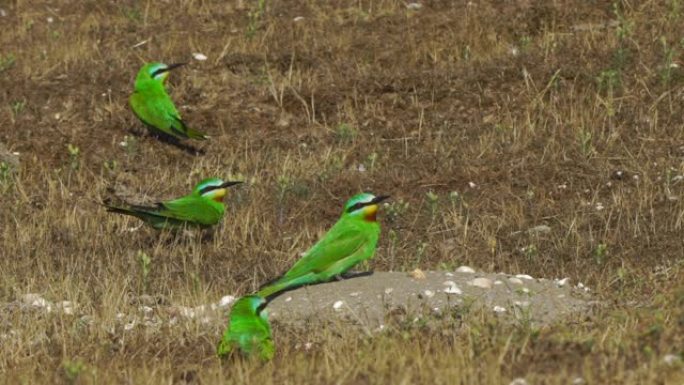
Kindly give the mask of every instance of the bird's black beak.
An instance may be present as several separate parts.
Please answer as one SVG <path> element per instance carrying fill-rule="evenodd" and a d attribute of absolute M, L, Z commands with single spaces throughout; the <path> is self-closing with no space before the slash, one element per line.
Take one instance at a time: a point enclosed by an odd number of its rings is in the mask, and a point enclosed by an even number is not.
<path fill-rule="evenodd" d="M 227 181 L 220 185 L 220 188 L 224 188 L 229 187 L 235 185 L 241 184 L 244 182 L 242 181 Z"/>
<path fill-rule="evenodd" d="M 388 195 L 380 195 L 382 196 L 377 196 L 369 203 L 373 204 L 377 204 L 391 197 Z"/>
<path fill-rule="evenodd" d="M 185 65 L 189 63 L 187 62 L 182 62 L 178 63 L 174 63 L 167 66 L 164 70 L 165 71 L 170 71 L 174 69 Z"/>

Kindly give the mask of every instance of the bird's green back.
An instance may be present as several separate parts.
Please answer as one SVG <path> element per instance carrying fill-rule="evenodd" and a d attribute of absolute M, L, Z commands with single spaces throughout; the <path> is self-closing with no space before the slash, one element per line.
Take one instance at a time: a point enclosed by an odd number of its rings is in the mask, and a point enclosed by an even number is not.
<path fill-rule="evenodd" d="M 349 215 L 345 213 L 323 238 L 309 250 L 280 278 L 264 287 L 257 294 L 261 296 L 269 297 L 279 292 L 299 286 L 329 281 L 331 279 L 346 272 L 358 263 L 372 258 L 379 238 L 380 228 L 377 222 L 367 220 L 362 217 Z"/>

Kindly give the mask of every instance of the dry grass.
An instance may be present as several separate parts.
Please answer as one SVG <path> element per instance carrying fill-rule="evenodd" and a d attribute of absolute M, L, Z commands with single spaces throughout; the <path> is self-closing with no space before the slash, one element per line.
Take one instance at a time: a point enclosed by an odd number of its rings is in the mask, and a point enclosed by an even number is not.
<path fill-rule="evenodd" d="M 401 0 L 267 2 L 262 13 L 255 2 L 192 1 L 11 1 L 2 5 L 0 53 L 0 141 L 21 154 L 22 167 L 16 175 L 0 174 L 0 302 L 8 302 L 33 291 L 52 301 L 70 299 L 95 320 L 91 326 L 73 317 L 7 310 L 0 314 L 0 335 L 14 335 L 0 344 L 0 372 L 7 383 L 389 383 L 500 384 L 522 375 L 531 383 L 568 384 L 578 375 L 591 384 L 681 384 L 684 378 L 681 366 L 663 364 L 665 354 L 684 354 L 684 244 L 682 240 L 684 148 L 682 53 L 684 49 L 684 6 L 675 0 L 638 2 L 532 1 L 425 1 L 421 11 L 408 11 Z M 382 216 L 383 233 L 374 269 L 452 268 L 465 263 L 485 270 L 569 278 L 586 283 L 608 306 L 583 322 L 562 324 L 543 330 L 504 326 L 477 315 L 446 323 L 442 331 L 401 326 L 372 341 L 351 334 L 310 336 L 276 328 L 277 358 L 268 364 L 237 360 L 220 364 L 212 354 L 222 330 L 194 324 L 164 328 L 155 334 L 139 329 L 124 333 L 114 322 L 117 313 L 137 311 L 129 298 L 147 292 L 180 304 L 208 303 L 227 293 L 246 293 L 285 268 L 335 220 L 346 197 L 361 190 L 392 194 L 393 200 Z M 136 221 L 107 214 L 98 204 L 112 186 L 163 199 L 184 193 L 204 176 L 242 176 L 251 183 L 234 191 L 225 222 L 210 236 L 161 234 L 148 229 L 130 232 Z M 210 57 L 171 74 L 171 91 L 187 121 L 215 136 L 196 157 L 145 136 L 126 104 L 135 73 L 145 60 L 176 61 L 187 60 L 194 51 Z M 153 257 L 147 283 L 142 279 L 139 250 Z M 551 227 L 551 234 L 534 235 L 523 232 L 542 223 Z M 300 348 L 310 337 L 318 341 L 308 350 Z M 78 154 L 69 155 L 68 144 L 78 147 Z"/>

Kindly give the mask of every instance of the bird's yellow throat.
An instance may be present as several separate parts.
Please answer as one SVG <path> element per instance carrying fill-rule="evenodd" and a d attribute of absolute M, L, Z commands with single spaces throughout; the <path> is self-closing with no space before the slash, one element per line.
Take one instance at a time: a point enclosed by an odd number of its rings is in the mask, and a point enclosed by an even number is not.
<path fill-rule="evenodd" d="M 378 205 L 373 204 L 373 205 L 366 206 L 364 209 L 364 219 L 367 221 L 372 221 L 372 222 L 376 221 L 376 216 L 378 208 Z"/>

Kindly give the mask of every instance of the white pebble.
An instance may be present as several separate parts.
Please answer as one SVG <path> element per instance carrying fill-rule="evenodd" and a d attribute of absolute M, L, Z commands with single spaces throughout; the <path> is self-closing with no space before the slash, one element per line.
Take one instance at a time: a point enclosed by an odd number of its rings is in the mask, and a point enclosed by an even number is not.
<path fill-rule="evenodd" d="M 581 377 L 575 377 L 572 382 L 571 384 L 574 385 L 582 385 L 586 384 L 586 381 Z"/>
<path fill-rule="evenodd" d="M 523 378 L 517 378 L 515 379 L 508 384 L 510 385 L 528 385 L 528 382 Z"/>
<path fill-rule="evenodd" d="M 64 314 L 69 315 L 73 315 L 74 313 L 74 304 L 70 301 L 62 301 L 57 304 L 57 306 Z"/>
<path fill-rule="evenodd" d="M 384 291 L 385 294 L 388 295 L 392 293 L 393 292 L 393 288 L 386 288 Z"/>
<path fill-rule="evenodd" d="M 154 310 L 152 309 L 154 308 L 147 306 L 144 305 L 139 307 L 139 310 L 146 314 L 150 313 Z"/>
<path fill-rule="evenodd" d="M 494 306 L 493 309 L 494 312 L 498 313 L 502 313 L 507 311 L 505 307 L 498 306 Z"/>
<path fill-rule="evenodd" d="M 670 365 L 674 365 L 678 363 L 682 360 L 678 355 L 674 354 L 667 354 L 662 359 L 665 364 Z"/>
<path fill-rule="evenodd" d="M 443 290 L 445 293 L 450 294 L 455 294 L 459 295 L 462 294 L 462 290 L 452 281 L 445 281 L 443 284 L 447 286 L 447 288 Z"/>
<path fill-rule="evenodd" d="M 471 188 L 475 188 L 478 186 L 473 182 L 472 181 L 468 183 L 469 187 Z"/>
<path fill-rule="evenodd" d="M 472 268 L 468 266 L 461 266 L 455 270 L 457 271 L 455 272 L 462 273 L 475 273 L 475 270 Z"/>
<path fill-rule="evenodd" d="M 504 283 L 500 280 L 496 280 L 495 282 L 494 280 L 494 285 L 500 285 Z"/>
<path fill-rule="evenodd" d="M 337 311 L 341 310 L 341 307 L 344 305 L 344 301 L 338 300 L 333 305 L 333 309 Z"/>
<path fill-rule="evenodd" d="M 413 10 L 417 10 L 422 8 L 423 6 L 421 3 L 413 2 L 406 4 L 407 9 Z"/>
<path fill-rule="evenodd" d="M 555 282 L 557 286 L 562 287 L 566 285 L 569 281 L 569 277 L 567 277 L 565 278 L 556 280 Z"/>
<path fill-rule="evenodd" d="M 424 290 L 423 294 L 428 298 L 430 298 L 434 296 L 435 294 L 435 292 L 430 290 Z"/>
<path fill-rule="evenodd" d="M 535 233 L 540 234 L 547 233 L 551 232 L 551 228 L 549 226 L 545 225 L 539 225 L 528 229 L 528 233 Z"/>
<path fill-rule="evenodd" d="M 352 297 L 356 297 L 360 295 L 362 293 L 358 292 L 353 292 L 349 294 Z"/>
<path fill-rule="evenodd" d="M 225 308 L 232 304 L 235 300 L 236 299 L 234 296 L 230 295 L 225 295 L 219 300 L 218 304 L 217 304 L 219 308 Z"/>
<path fill-rule="evenodd" d="M 366 172 L 366 168 L 364 164 L 359 164 L 357 168 L 357 171 L 362 173 L 365 172 Z"/>
<path fill-rule="evenodd" d="M 47 17 L 47 19 L 46 19 L 48 23 L 52 23 L 54 22 L 54 18 L 50 16 L 51 17 Z"/>
<path fill-rule="evenodd" d="M 514 277 L 521 279 L 530 280 L 534 280 L 534 278 L 529 275 L 523 274 L 518 274 Z"/>
<path fill-rule="evenodd" d="M 124 330 L 128 331 L 132 330 L 135 326 L 136 325 L 136 321 L 134 320 L 124 325 Z"/>
<path fill-rule="evenodd" d="M 492 282 L 489 278 L 480 277 L 474 279 L 467 283 L 469 284 L 469 285 L 481 288 L 488 289 L 492 287 Z"/>
<path fill-rule="evenodd" d="M 7 13 L 4 9 L 0 9 L 0 17 L 4 17 L 8 14 Z"/>
<path fill-rule="evenodd" d="M 285 300 L 285 302 L 290 302 L 292 299 L 291 295 L 289 298 L 288 296 Z"/>
<path fill-rule="evenodd" d="M 193 53 L 192 55 L 194 59 L 199 61 L 203 61 L 207 60 L 207 56 L 201 53 Z"/>
<path fill-rule="evenodd" d="M 509 279 L 508 277 L 508 281 L 513 284 L 518 284 L 522 285 L 523 283 L 523 282 L 520 278 L 514 277 L 510 277 Z"/>
<path fill-rule="evenodd" d="M 294 22 L 298 22 L 304 20 L 304 17 L 302 16 L 298 16 L 293 19 Z"/>

